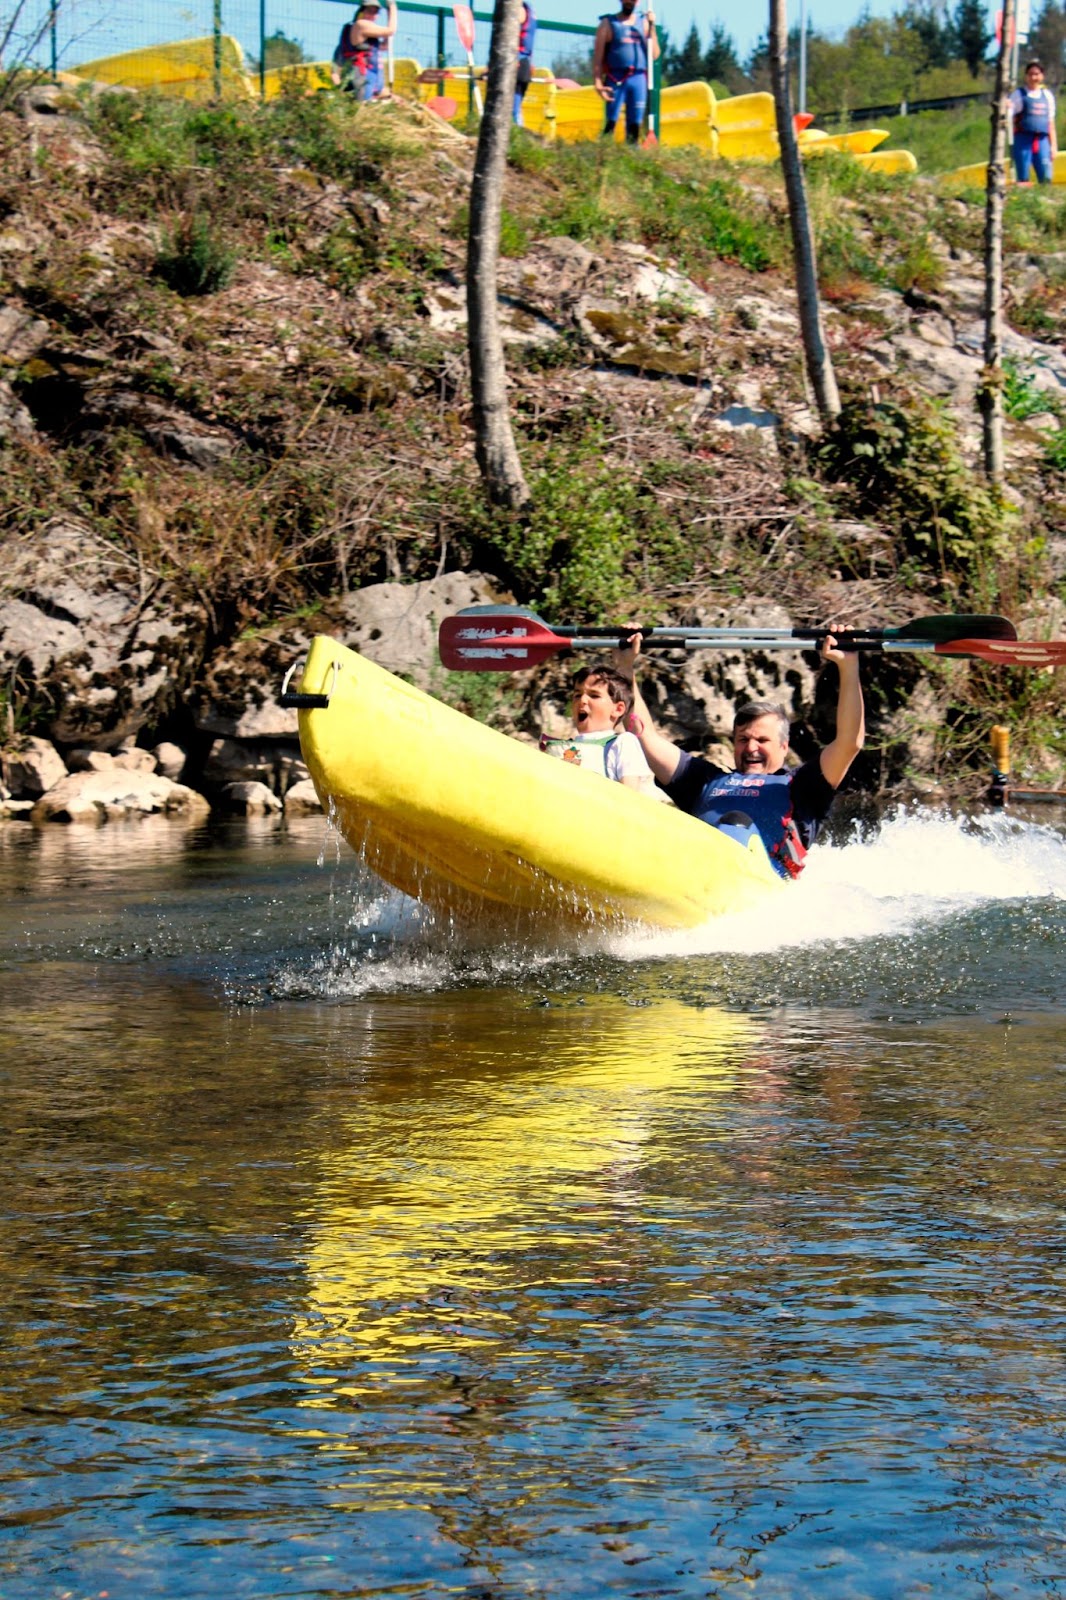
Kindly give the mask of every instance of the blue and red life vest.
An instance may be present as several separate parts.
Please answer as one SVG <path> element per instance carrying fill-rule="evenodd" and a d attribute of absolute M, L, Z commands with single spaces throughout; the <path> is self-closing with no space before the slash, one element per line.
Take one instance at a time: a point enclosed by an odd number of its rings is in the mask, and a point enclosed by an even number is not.
<path fill-rule="evenodd" d="M 1021 111 L 1014 116 L 1014 134 L 1027 138 L 1041 138 L 1050 136 L 1051 125 L 1050 102 L 1044 89 L 1041 87 L 1034 91 L 1023 88 L 1020 92 L 1022 97 Z"/>
<path fill-rule="evenodd" d="M 527 0 L 523 7 L 523 19 L 520 27 L 518 53 L 519 59 L 530 59 L 533 53 L 537 26 L 535 15 Z"/>
<path fill-rule="evenodd" d="M 340 68 L 349 67 L 365 78 L 372 76 L 378 69 L 381 46 L 380 40 L 367 40 L 357 45 L 352 43 L 351 32 L 353 24 L 344 24 L 333 58 L 334 63 Z"/>
<path fill-rule="evenodd" d="M 647 42 L 641 21 L 635 21 L 615 15 L 605 15 L 599 20 L 608 22 L 611 29 L 611 37 L 605 56 L 605 75 L 610 81 L 618 83 L 639 73 L 647 74 L 648 60 Z"/>
<path fill-rule="evenodd" d="M 808 850 L 794 821 L 791 791 L 792 771 L 771 774 L 748 774 L 737 772 L 723 774 L 705 789 L 699 815 L 703 820 L 716 827 L 728 817 L 740 812 L 750 819 L 762 839 L 772 863 L 780 874 L 794 878 L 800 876 Z M 732 832 L 735 825 L 731 823 L 727 830 Z"/>

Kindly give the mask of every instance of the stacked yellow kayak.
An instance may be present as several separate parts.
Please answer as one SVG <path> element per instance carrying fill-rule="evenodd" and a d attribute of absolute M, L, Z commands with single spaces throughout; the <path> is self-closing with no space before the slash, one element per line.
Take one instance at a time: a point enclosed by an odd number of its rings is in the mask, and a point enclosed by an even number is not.
<path fill-rule="evenodd" d="M 782 884 L 758 841 L 748 848 L 673 808 L 490 730 L 390 674 L 327 636 L 313 640 L 299 690 L 329 702 L 299 711 L 302 752 L 320 797 L 350 844 L 383 880 L 439 912 L 469 924 L 499 923 L 543 933 L 597 923 L 637 922 L 671 928 L 691 926 L 777 890 Z"/>

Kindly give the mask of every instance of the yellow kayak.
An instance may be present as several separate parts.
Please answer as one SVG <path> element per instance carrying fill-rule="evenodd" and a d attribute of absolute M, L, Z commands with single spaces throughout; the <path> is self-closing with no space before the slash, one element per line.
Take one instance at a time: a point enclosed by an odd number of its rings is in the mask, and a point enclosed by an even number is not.
<path fill-rule="evenodd" d="M 660 802 L 499 734 L 397 678 L 326 635 L 313 640 L 297 695 L 302 753 L 323 804 L 352 847 L 383 880 L 437 911 L 468 924 L 493 924 L 545 932 L 603 923 L 634 922 L 669 928 L 689 927 L 775 891 L 781 884 L 759 840 L 745 847 L 723 833 Z"/>

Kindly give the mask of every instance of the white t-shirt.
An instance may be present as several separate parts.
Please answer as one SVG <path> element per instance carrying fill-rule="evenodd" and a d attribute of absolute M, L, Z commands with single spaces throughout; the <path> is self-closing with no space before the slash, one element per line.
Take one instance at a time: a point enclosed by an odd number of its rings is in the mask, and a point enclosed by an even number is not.
<path fill-rule="evenodd" d="M 662 793 L 655 789 L 654 779 L 639 741 L 634 734 L 622 731 L 585 734 L 574 732 L 562 738 L 542 738 L 540 746 L 541 750 L 555 757 L 601 773 L 613 781 L 637 780 L 641 789 L 649 793 Z"/>

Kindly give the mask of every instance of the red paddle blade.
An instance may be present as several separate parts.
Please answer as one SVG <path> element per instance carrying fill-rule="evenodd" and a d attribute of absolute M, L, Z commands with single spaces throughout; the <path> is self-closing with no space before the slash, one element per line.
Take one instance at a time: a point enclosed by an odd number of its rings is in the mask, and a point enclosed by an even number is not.
<path fill-rule="evenodd" d="M 977 639 L 960 639 L 937 643 L 934 648 L 935 654 L 976 658 L 992 663 L 1037 668 L 1066 666 L 1066 641 L 1041 641 Z"/>
<path fill-rule="evenodd" d="M 570 646 L 569 640 L 556 634 L 537 618 L 518 616 L 497 617 L 460 614 L 444 618 L 439 627 L 438 643 L 442 666 L 451 671 L 522 671 L 537 665 Z"/>
<path fill-rule="evenodd" d="M 468 54 L 473 52 L 475 40 L 475 22 L 472 10 L 468 5 L 455 4 L 452 9 L 456 28 L 461 43 L 464 49 Z"/>

